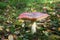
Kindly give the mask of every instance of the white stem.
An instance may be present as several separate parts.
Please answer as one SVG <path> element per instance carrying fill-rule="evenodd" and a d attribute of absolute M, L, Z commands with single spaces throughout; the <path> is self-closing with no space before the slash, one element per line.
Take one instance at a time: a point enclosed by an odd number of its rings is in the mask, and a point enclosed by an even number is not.
<path fill-rule="evenodd" d="M 35 21 L 32 25 L 31 30 L 32 33 L 34 34 L 36 32 L 36 28 L 37 26 Z"/>
<path fill-rule="evenodd" d="M 23 27 L 26 25 L 23 23 L 22 26 Z"/>

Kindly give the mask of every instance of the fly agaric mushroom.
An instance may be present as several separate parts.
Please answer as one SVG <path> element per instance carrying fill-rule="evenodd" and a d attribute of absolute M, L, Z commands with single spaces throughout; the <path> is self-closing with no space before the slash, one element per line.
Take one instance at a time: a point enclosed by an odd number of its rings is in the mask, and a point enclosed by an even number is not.
<path fill-rule="evenodd" d="M 26 12 L 21 14 L 20 14 L 18 18 L 18 19 L 22 19 L 31 20 L 33 23 L 31 29 L 32 33 L 34 34 L 36 31 L 36 26 L 37 28 L 36 21 L 44 19 L 48 17 L 49 15 L 44 13 L 36 12 L 28 13 L 30 12 Z"/>

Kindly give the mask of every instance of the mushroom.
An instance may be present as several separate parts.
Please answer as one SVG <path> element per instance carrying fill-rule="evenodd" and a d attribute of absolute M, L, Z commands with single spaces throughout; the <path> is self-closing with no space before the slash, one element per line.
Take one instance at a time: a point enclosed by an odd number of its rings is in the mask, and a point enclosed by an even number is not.
<path fill-rule="evenodd" d="M 34 34 L 36 31 L 36 26 L 37 28 L 36 21 L 40 20 L 39 21 L 48 17 L 49 15 L 44 13 L 38 12 L 34 12 L 28 13 L 30 12 L 27 12 L 20 14 L 18 18 L 19 19 L 24 19 L 29 20 L 33 22 L 31 29 L 31 32 Z"/>

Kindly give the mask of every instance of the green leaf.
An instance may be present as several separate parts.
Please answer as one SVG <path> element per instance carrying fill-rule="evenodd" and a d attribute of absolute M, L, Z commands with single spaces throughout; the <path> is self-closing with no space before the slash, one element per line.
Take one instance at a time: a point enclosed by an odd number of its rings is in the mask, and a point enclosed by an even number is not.
<path fill-rule="evenodd" d="M 0 9 L 2 9 L 6 8 L 7 4 L 8 3 L 0 2 Z"/>

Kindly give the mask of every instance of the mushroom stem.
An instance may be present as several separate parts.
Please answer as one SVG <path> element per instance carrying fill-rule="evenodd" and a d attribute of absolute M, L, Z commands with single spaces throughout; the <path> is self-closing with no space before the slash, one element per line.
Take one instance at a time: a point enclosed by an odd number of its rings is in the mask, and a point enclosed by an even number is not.
<path fill-rule="evenodd" d="M 36 22 L 33 22 L 31 29 L 31 32 L 34 34 L 36 31 L 36 26 L 37 28 Z"/>
<path fill-rule="evenodd" d="M 22 26 L 23 27 L 26 25 L 23 23 Z"/>

